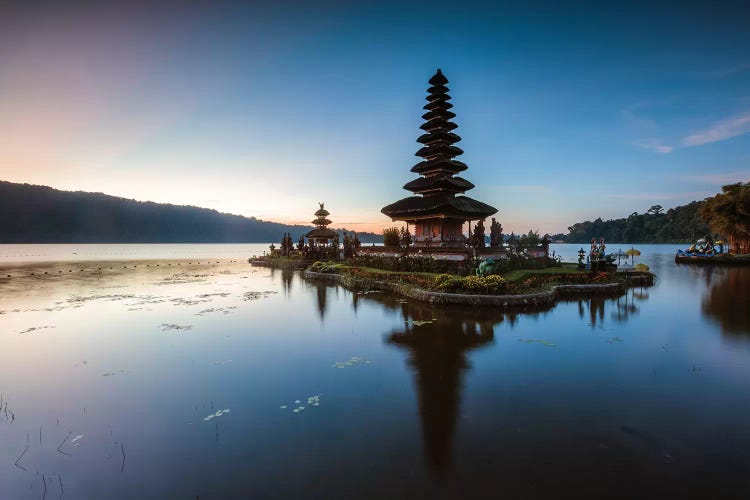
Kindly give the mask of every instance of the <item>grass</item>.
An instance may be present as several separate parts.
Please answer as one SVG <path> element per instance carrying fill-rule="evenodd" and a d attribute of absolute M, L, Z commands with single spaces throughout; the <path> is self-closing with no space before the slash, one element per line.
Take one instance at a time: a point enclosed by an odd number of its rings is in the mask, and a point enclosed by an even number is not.
<path fill-rule="evenodd" d="M 348 269 L 357 269 L 369 273 L 373 274 L 386 275 L 412 275 L 421 276 L 427 278 L 435 278 L 442 273 L 420 272 L 398 271 L 392 271 L 375 268 L 367 267 L 355 266 L 337 265 L 336 267 L 341 270 Z"/>
<path fill-rule="evenodd" d="M 585 274 L 587 271 L 578 269 L 576 264 L 570 266 L 554 267 L 538 269 L 524 269 L 514 270 L 501 275 L 506 281 L 510 282 L 522 280 L 532 276 L 544 275 L 545 276 L 579 274 Z"/>
<path fill-rule="evenodd" d="M 260 258 L 264 258 L 267 260 L 280 261 L 295 262 L 305 260 L 301 257 L 294 257 L 274 256 L 270 256 L 269 255 L 262 257 L 258 257 Z"/>

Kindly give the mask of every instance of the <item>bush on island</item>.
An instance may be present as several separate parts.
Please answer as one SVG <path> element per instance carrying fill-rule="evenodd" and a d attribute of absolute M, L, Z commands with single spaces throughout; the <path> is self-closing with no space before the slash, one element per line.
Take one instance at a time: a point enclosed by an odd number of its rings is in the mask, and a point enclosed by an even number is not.
<path fill-rule="evenodd" d="M 338 268 L 338 264 L 334 262 L 328 262 L 316 261 L 310 266 L 310 270 L 314 272 L 321 273 L 328 273 L 326 274 L 336 273 Z"/>
<path fill-rule="evenodd" d="M 492 294 L 497 294 L 501 293 L 507 289 L 507 283 L 505 279 L 497 275 L 460 277 L 444 274 L 435 277 L 435 289 L 442 292 L 455 293 Z"/>

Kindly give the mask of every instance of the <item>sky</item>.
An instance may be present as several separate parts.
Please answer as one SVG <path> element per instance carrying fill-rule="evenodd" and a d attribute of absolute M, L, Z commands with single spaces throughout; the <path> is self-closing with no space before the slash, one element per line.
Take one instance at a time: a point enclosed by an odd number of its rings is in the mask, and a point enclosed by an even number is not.
<path fill-rule="evenodd" d="M 715 194 L 723 184 L 750 180 L 750 2 L 627 2 L 627 8 L 602 2 L 407 2 L 288 2 L 139 2 L 28 2 L 0 1 L 0 179 L 161 202 L 192 205 L 287 223 L 310 223 L 319 201 L 325 202 L 335 226 L 378 232 L 392 223 L 379 209 L 410 194 L 401 186 L 412 179 L 428 80 L 439 67 L 448 78 L 467 171 L 461 174 L 477 186 L 466 194 L 496 207 L 505 232 L 564 232 L 577 221 L 623 217 L 658 204 L 668 208 Z"/>

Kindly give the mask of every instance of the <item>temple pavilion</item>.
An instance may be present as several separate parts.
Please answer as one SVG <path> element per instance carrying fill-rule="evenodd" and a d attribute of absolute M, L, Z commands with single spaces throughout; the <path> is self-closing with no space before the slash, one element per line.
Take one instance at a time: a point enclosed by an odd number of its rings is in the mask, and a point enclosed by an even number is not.
<path fill-rule="evenodd" d="M 326 227 L 333 222 L 327 218 L 330 214 L 324 207 L 324 203 L 319 203 L 319 209 L 313 214 L 317 217 L 311 222 L 316 227 L 304 235 L 311 246 L 331 246 L 338 236 L 337 232 Z"/>
<path fill-rule="evenodd" d="M 381 212 L 390 217 L 394 221 L 403 221 L 413 227 L 414 247 L 465 247 L 465 238 L 462 231 L 464 223 L 483 219 L 496 213 L 496 208 L 462 194 L 475 187 L 470 181 L 456 175 L 469 167 L 464 163 L 454 159 L 464 152 L 454 145 L 462 139 L 453 132 L 458 126 L 450 120 L 457 116 L 449 110 L 454 106 L 448 102 L 451 98 L 448 94 L 447 79 L 439 69 L 429 81 L 426 112 L 422 117 L 426 122 L 420 127 L 425 133 L 416 140 L 422 145 L 415 155 L 423 159 L 410 170 L 421 176 L 402 186 L 414 194 L 382 208 Z"/>

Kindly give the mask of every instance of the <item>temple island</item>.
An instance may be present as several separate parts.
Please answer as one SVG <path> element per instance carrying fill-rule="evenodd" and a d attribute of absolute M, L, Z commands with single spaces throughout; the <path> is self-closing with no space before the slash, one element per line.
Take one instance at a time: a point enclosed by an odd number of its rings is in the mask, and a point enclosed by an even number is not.
<path fill-rule="evenodd" d="M 463 150 L 455 145 L 462 139 L 454 132 L 459 126 L 451 120 L 457 116 L 451 110 L 448 80 L 439 68 L 435 75 L 430 78 L 422 118 L 426 121 L 420 127 L 424 132 L 416 141 L 422 146 L 415 154 L 422 159 L 410 170 L 420 176 L 406 183 L 403 188 L 415 195 L 404 198 L 382 208 L 381 212 L 395 221 L 406 222 L 406 233 L 413 236 L 408 252 L 429 255 L 436 259 L 462 261 L 477 258 L 484 260 L 506 258 L 509 250 L 503 244 L 502 226 L 494 217 L 491 222 L 489 248 L 486 243 L 485 220 L 498 212 L 497 208 L 463 194 L 475 187 L 470 181 L 457 175 L 467 170 L 468 166 L 455 158 L 463 154 Z M 549 241 L 542 239 L 538 244 L 526 246 L 524 250 L 533 257 L 543 259 L 549 256 Z M 363 251 L 394 257 L 394 249 L 378 249 L 364 248 Z M 464 227 L 468 228 L 468 238 L 464 233 Z"/>
<path fill-rule="evenodd" d="M 384 245 L 363 246 L 355 233 L 330 229 L 329 213 L 321 202 L 312 223 L 315 227 L 300 238 L 296 249 L 291 234 L 285 234 L 279 249 L 272 245 L 270 255 L 250 260 L 255 264 L 306 268 L 306 276 L 338 282 L 348 286 L 389 290 L 418 300 L 473 304 L 512 305 L 551 304 L 559 297 L 584 293 L 621 293 L 627 286 L 650 284 L 654 278 L 644 264 L 624 272 L 613 263 L 618 254 L 607 254 L 604 240 L 593 241 L 588 256 L 582 248 L 577 263 L 563 263 L 554 254 L 550 255 L 550 239 L 531 232 L 527 235 L 505 237 L 501 223 L 494 217 L 499 209 L 465 195 L 476 186 L 462 176 L 469 167 L 457 159 L 464 151 L 456 145 L 460 142 L 446 76 L 439 69 L 429 80 L 417 155 L 420 159 L 410 170 L 417 176 L 402 187 L 412 194 L 382 208 L 381 213 L 404 226 L 384 229 Z M 489 235 L 487 239 L 485 224 L 489 217 Z"/>

